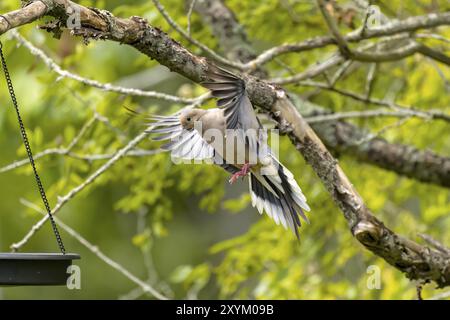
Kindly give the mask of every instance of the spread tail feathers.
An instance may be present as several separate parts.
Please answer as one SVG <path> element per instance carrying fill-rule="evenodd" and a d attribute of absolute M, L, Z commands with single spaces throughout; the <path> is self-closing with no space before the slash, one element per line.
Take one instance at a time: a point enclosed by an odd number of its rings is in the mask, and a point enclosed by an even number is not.
<path fill-rule="evenodd" d="M 302 225 L 299 216 L 309 223 L 304 211 L 309 211 L 310 209 L 306 202 L 306 199 L 297 183 L 294 179 L 293 174 L 279 163 L 276 179 L 270 176 L 260 176 L 256 173 L 252 172 L 249 178 L 249 185 L 253 207 L 256 207 L 261 215 L 264 210 L 277 224 L 281 224 L 286 228 L 290 228 L 295 234 L 299 238 L 298 228 Z M 261 178 L 265 180 L 261 183 Z M 265 186 L 269 185 L 270 189 Z M 276 183 L 273 181 L 279 181 Z"/>

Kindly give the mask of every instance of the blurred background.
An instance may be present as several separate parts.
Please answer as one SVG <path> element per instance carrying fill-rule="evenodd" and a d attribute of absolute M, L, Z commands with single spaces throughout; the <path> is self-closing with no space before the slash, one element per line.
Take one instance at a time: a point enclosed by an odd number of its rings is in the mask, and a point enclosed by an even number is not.
<path fill-rule="evenodd" d="M 311 299 L 415 299 L 416 287 L 397 270 L 362 247 L 352 236 L 344 218 L 315 174 L 287 138 L 282 136 L 280 140 L 280 159 L 295 175 L 311 206 L 310 225 L 302 226 L 300 244 L 294 235 L 251 207 L 247 180 L 229 186 L 227 172 L 209 165 L 174 165 L 167 153 L 123 158 L 65 205 L 57 215 L 62 221 L 120 265 L 167 296 L 176 298 Z M 84 133 L 72 150 L 73 155 L 51 154 L 38 159 L 37 163 L 52 206 L 107 161 L 104 156 L 111 155 L 144 129 L 142 118 L 129 116 L 125 107 L 145 113 L 171 114 L 184 105 L 149 98 L 126 96 L 97 89 L 70 79 L 62 79 L 27 49 L 5 34 L 1 38 L 27 130 L 35 154 L 50 149 L 67 147 L 84 127 Z M 207 91 L 127 46 L 107 41 L 93 41 L 87 44 L 65 32 L 59 41 L 33 24 L 19 28 L 20 34 L 50 57 L 64 69 L 91 79 L 144 90 L 153 90 L 193 99 Z M 340 164 L 371 210 L 389 227 L 398 233 L 419 241 L 417 233 L 427 233 L 445 244 L 450 245 L 450 194 L 448 189 L 437 185 L 422 183 L 370 165 L 347 155 L 339 157 Z M 26 204 L 30 202 L 42 207 L 29 164 L 14 169 L 7 165 L 27 157 L 3 78 L 0 85 L 0 252 L 8 252 L 11 245 L 20 240 L 42 216 Z M 256 53 L 283 43 L 299 41 L 328 32 L 314 1 L 284 0 L 238 1 L 230 0 L 225 2 L 234 13 L 246 32 Z M 0 288 L 0 299 L 146 299 L 153 298 L 66 232 L 61 230 L 68 251 L 81 254 L 82 290 L 68 290 L 63 287 L 22 287 Z M 398 102 L 426 110 L 434 108 L 449 112 L 449 69 L 419 56 L 413 56 L 401 61 L 380 65 L 372 91 L 375 98 L 390 95 Z M 406 144 L 450 157 L 450 128 L 447 122 L 412 118 L 398 126 L 393 118 L 369 118 L 348 120 L 394 143 Z M 150 1 L 76 1 L 83 5 L 106 9 L 120 17 L 141 16 L 168 33 L 196 54 L 203 55 L 200 50 L 190 45 L 168 25 Z M 393 1 L 379 3 L 383 12 L 392 19 L 450 10 L 448 0 Z M 333 111 L 363 110 L 373 107 L 327 91 L 315 92 L 313 88 L 292 85 L 287 87 L 291 92 Z M 290 75 L 283 64 L 299 72 L 336 48 L 326 48 L 304 54 L 285 55 L 266 66 L 273 77 Z M 57 252 L 57 245 L 48 223 L 20 250 L 24 252 Z M 194 12 L 191 19 L 191 35 L 221 53 L 218 41 L 198 13 Z M 188 4 L 180 0 L 161 0 L 175 21 L 186 29 Z M 368 66 L 362 66 L 346 78 L 344 86 L 357 91 L 364 87 Z M 381 289 L 369 290 L 367 267 L 375 265 L 381 270 Z M 340 26 L 347 33 L 361 25 L 362 14 L 355 11 L 355 25 L 341 21 Z M 18 9 L 19 1 L 7 0 L 0 3 L 0 13 Z M 426 299 L 446 291 L 427 285 L 423 294 Z M 160 144 L 147 140 L 138 145 L 143 150 L 156 150 Z M 442 28 L 440 34 L 450 38 L 450 28 Z M 353 1 L 337 1 L 346 9 Z M 206 101 L 204 107 L 214 107 L 214 101 Z M 382 131 L 388 125 L 394 125 L 393 129 Z"/>

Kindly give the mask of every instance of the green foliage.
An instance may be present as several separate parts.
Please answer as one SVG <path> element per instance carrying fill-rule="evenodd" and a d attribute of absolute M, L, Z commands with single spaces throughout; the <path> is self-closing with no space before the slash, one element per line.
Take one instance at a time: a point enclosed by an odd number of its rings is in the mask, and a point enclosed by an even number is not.
<path fill-rule="evenodd" d="M 311 206 L 310 225 L 302 225 L 300 242 L 290 233 L 251 207 L 246 182 L 229 187 L 227 172 L 210 165 L 174 165 L 168 154 L 124 158 L 78 195 L 60 212 L 61 218 L 112 257 L 145 280 L 147 270 L 141 254 L 152 253 L 158 278 L 174 287 L 176 297 L 282 299 L 409 299 L 415 297 L 415 286 L 394 268 L 365 250 L 352 236 L 342 215 L 319 180 L 285 136 L 281 137 L 280 159 L 295 175 Z M 61 79 L 24 48 L 3 37 L 7 58 L 35 154 L 45 149 L 67 147 L 87 121 L 97 113 L 110 122 L 96 121 L 71 152 L 77 155 L 106 155 L 114 153 L 143 129 L 141 117 L 129 117 L 123 107 L 151 113 L 170 114 L 182 106 L 155 100 L 123 96 L 98 90 L 69 79 Z M 450 244 L 450 195 L 447 189 L 411 180 L 357 161 L 349 156 L 338 160 L 368 205 L 390 228 L 415 240 L 418 232 L 429 234 L 445 243 Z M 65 69 L 104 82 L 121 83 L 146 70 L 153 70 L 157 74 L 147 75 L 149 84 L 139 82 L 140 88 L 194 97 L 204 92 L 200 87 L 173 74 L 160 82 L 158 64 L 128 47 L 109 42 L 92 42 L 86 46 L 78 39 L 65 35 L 59 41 L 29 25 L 19 29 L 24 36 L 42 49 Z M 280 0 L 242 1 L 231 0 L 226 3 L 235 12 L 258 52 L 285 42 L 295 42 L 328 33 L 313 1 L 283 1 L 288 7 L 280 6 Z M 379 64 L 372 95 L 380 100 L 390 95 L 399 103 L 425 110 L 434 109 L 449 110 L 450 96 L 443 78 L 450 79 L 450 70 L 419 56 L 413 56 L 400 62 Z M 20 197 L 39 203 L 29 166 L 0 175 L 0 243 L 2 251 L 21 238 L 41 216 L 19 204 Z M 134 288 L 131 283 L 104 264 L 68 235 L 63 235 L 69 247 L 83 254 L 83 276 L 87 284 L 81 292 L 69 292 L 62 289 L 1 289 L 6 298 L 29 298 L 45 292 L 44 297 L 85 298 L 114 298 Z M 52 155 L 39 159 L 38 164 L 52 204 L 83 181 L 107 160 L 86 160 L 60 155 Z M 382 135 L 391 142 L 407 144 L 450 156 L 450 140 L 443 138 L 450 134 L 447 123 L 436 121 L 411 120 Z M 149 1 L 79 1 L 80 4 L 108 9 L 118 16 L 143 16 L 198 55 L 203 53 L 188 43 L 168 25 Z M 25 156 L 5 87 L 0 84 L 0 124 L 1 166 Z M 313 89 L 291 85 L 290 90 L 334 111 L 365 110 L 374 107 L 325 91 L 313 95 Z M 335 51 L 335 46 L 322 50 L 281 56 L 279 60 L 298 72 Z M 412 2 L 394 1 L 380 5 L 389 17 L 401 11 L 401 17 L 432 11 L 428 0 Z M 192 18 L 192 36 L 214 49 L 218 49 L 218 42 L 195 12 Z M 362 66 L 337 86 L 343 89 L 364 93 L 368 68 Z M 186 7 L 182 1 L 162 0 L 166 9 L 183 28 L 187 26 Z M 44 228 L 25 249 L 30 250 L 55 249 L 49 228 Z M 370 264 L 381 268 L 382 290 L 367 289 L 367 268 Z M 397 119 L 380 118 L 352 121 L 375 132 Z M 285 76 L 290 73 L 275 61 L 267 64 L 273 76 Z M 1 13 L 16 9 L 17 1 L 7 0 L 0 3 Z M 145 141 L 138 146 L 146 150 L 158 149 L 158 143 Z M 423 296 L 430 296 L 438 292 L 428 285 Z M 444 0 L 433 2 L 440 8 L 449 4 Z M 145 211 L 144 226 L 135 227 Z M 340 25 L 344 33 L 352 31 L 349 26 Z M 448 27 L 440 34 L 450 37 Z M 424 40 L 442 48 L 443 44 Z"/>

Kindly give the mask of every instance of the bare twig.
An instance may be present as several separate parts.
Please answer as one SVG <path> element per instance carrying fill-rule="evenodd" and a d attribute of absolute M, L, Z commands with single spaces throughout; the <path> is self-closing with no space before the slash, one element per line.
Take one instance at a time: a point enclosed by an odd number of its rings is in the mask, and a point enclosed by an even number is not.
<path fill-rule="evenodd" d="M 150 134 L 145 130 L 128 143 L 127 145 L 115 153 L 115 155 L 110 159 L 102 166 L 89 176 L 85 181 L 74 188 L 64 196 L 59 198 L 57 204 L 52 210 L 52 215 L 58 213 L 65 204 L 76 195 L 90 185 L 100 176 L 116 163 L 119 160 Z M 36 223 L 24 237 L 23 239 L 11 245 L 11 249 L 14 251 L 18 250 L 30 240 L 42 227 L 48 219 L 48 214 L 40 220 L 40 221 Z"/>
<path fill-rule="evenodd" d="M 35 160 L 51 155 L 60 155 L 75 159 L 89 162 L 105 160 L 111 159 L 116 153 L 94 154 L 84 154 L 69 152 L 65 149 L 59 148 L 51 148 L 43 151 L 37 154 L 34 158 Z M 155 150 L 144 150 L 137 148 L 132 150 L 126 154 L 126 157 L 145 157 L 157 154 L 164 151 L 159 149 Z M 0 168 L 0 173 L 4 173 L 25 166 L 29 164 L 29 159 L 22 159 Z"/>
<path fill-rule="evenodd" d="M 376 132 L 368 135 L 365 137 L 355 142 L 357 145 L 361 145 L 366 144 L 370 141 L 381 136 L 388 131 L 392 129 L 401 127 L 403 125 L 412 118 L 410 117 L 412 116 L 405 116 L 394 123 L 390 124 L 387 125 L 382 128 Z"/>
<path fill-rule="evenodd" d="M 189 7 L 187 15 L 188 24 L 187 27 L 187 33 L 190 37 L 191 35 L 191 18 L 196 1 L 197 0 L 191 0 L 191 4 L 190 2 Z"/>
<path fill-rule="evenodd" d="M 422 294 L 423 286 L 422 284 L 418 284 L 416 287 L 417 300 L 423 300 Z"/>
<path fill-rule="evenodd" d="M 325 0 L 316 0 L 318 4 L 318 6 L 324 18 L 326 23 L 334 38 L 337 44 L 342 55 L 347 58 L 351 58 L 352 57 L 352 53 L 349 47 L 347 42 L 341 34 L 336 23 L 329 13 L 327 7 L 326 9 L 326 5 Z"/>
<path fill-rule="evenodd" d="M 280 85 L 285 84 L 295 83 L 306 79 L 310 79 L 315 77 L 321 74 L 335 66 L 345 61 L 345 59 L 340 55 L 334 55 L 327 59 L 323 62 L 312 66 L 305 71 L 295 75 L 287 77 L 275 78 L 271 79 L 270 82 Z"/>
<path fill-rule="evenodd" d="M 199 41 L 193 38 L 180 26 L 172 19 L 159 0 L 152 0 L 154 4 L 162 15 L 172 28 L 173 28 L 181 35 L 192 44 L 196 46 L 204 51 L 210 55 L 211 57 L 219 62 L 231 67 L 241 70 L 244 69 L 242 64 L 234 62 L 225 58 L 221 56 L 211 49 Z"/>
<path fill-rule="evenodd" d="M 368 249 L 404 273 L 411 279 L 419 279 L 433 281 L 440 287 L 450 285 L 450 271 L 447 267 L 450 259 L 443 257 L 440 252 L 426 248 L 393 232 L 374 216 L 335 159 L 315 133 L 302 117 L 284 90 L 262 80 L 248 75 L 242 75 L 250 100 L 265 110 L 272 111 L 278 122 L 285 128 L 289 128 L 289 137 L 296 148 L 304 157 L 318 175 L 332 198 L 343 213 L 355 238 Z M 206 79 L 206 74 L 211 65 L 208 61 L 193 54 L 160 30 L 151 26 L 141 19 L 118 19 L 111 14 L 77 5 L 81 13 L 81 27 L 73 32 L 77 35 L 82 35 L 86 39 L 106 39 L 124 43 L 132 46 L 176 72 L 196 82 L 200 82 Z M 450 22 L 450 13 L 428 15 L 425 19 L 408 20 L 408 29 L 430 28 Z M 63 11 L 50 8 L 46 13 L 63 22 L 68 17 Z M 374 37 L 379 28 L 371 28 L 366 32 L 366 36 Z M 58 6 L 63 7 L 74 3 L 67 0 L 58 0 Z M 398 29 L 390 29 L 391 34 L 405 31 L 398 31 L 406 26 L 403 22 Z"/>
<path fill-rule="evenodd" d="M 48 149 L 38 153 L 34 156 L 34 160 L 37 160 L 43 157 L 54 154 L 63 155 L 70 155 L 72 150 L 82 138 L 90 128 L 94 126 L 94 125 L 98 119 L 95 115 L 85 123 L 79 132 L 69 144 L 67 147 L 58 148 L 54 148 Z M 20 167 L 29 164 L 29 159 L 27 158 L 25 159 L 19 160 L 1 168 L 0 169 L 0 174 Z"/>
<path fill-rule="evenodd" d="M 377 63 L 372 63 L 371 65 L 370 63 L 369 69 L 367 75 L 365 89 L 365 97 L 366 99 L 370 99 L 372 93 L 373 85 L 374 82 L 377 69 Z"/>
<path fill-rule="evenodd" d="M 103 261 L 108 265 L 123 275 L 138 286 L 142 291 L 150 294 L 156 298 L 160 300 L 168 300 L 168 298 L 160 293 L 147 283 L 141 280 L 130 272 L 130 271 L 120 264 L 107 256 L 99 249 L 99 247 L 91 243 L 79 233 L 60 220 L 58 217 L 54 217 L 55 221 L 61 228 L 85 247 L 90 251 L 96 256 Z M 23 205 L 40 213 L 45 216 L 48 214 L 38 206 L 31 202 L 25 199 L 21 199 L 20 201 Z"/>
<path fill-rule="evenodd" d="M 189 36 L 186 32 L 173 21 L 159 2 L 160 1 L 154 0 L 156 5 L 161 12 L 165 12 L 165 17 L 172 26 L 192 43 L 209 53 L 218 61 L 225 64 L 241 70 L 252 70 L 282 54 L 293 52 L 299 52 L 323 47 L 335 44 L 335 39 L 329 36 L 312 38 L 299 43 L 287 44 L 269 49 L 251 61 L 245 64 L 234 63 L 218 55 L 213 51 Z M 422 29 L 429 29 L 444 25 L 450 25 L 450 11 L 438 14 L 432 13 L 427 15 L 411 17 L 404 20 L 390 22 L 390 23 L 368 29 L 362 35 L 360 30 L 356 30 L 342 37 L 346 42 L 359 42 L 366 39 L 389 36 L 404 33 L 410 33 Z M 40 1 L 32 1 L 27 7 L 5 14 L 0 17 L 0 34 L 17 27 L 32 22 L 45 15 L 53 11 L 57 7 L 62 5 L 65 9 L 69 6 L 76 7 L 77 9 L 81 7 L 68 0 L 65 0 L 58 4 L 50 0 L 45 0 L 46 6 Z M 84 17 L 94 24 L 101 24 L 100 30 L 103 32 L 106 24 L 102 22 L 100 16 L 91 14 Z M 123 40 L 132 41 L 133 34 L 129 40 L 128 35 L 124 33 L 120 33 Z M 102 36 L 100 31 L 97 36 Z M 126 26 L 120 25 L 120 29 Z M 140 22 L 135 21 L 136 25 Z"/>
<path fill-rule="evenodd" d="M 445 265 L 446 261 L 440 264 L 441 255 L 434 256 L 437 252 L 431 251 L 397 235 L 385 227 L 381 222 L 374 218 L 370 210 L 365 207 L 360 198 L 338 166 L 334 166 L 336 162 L 320 145 L 320 141 L 316 144 L 309 139 L 315 139 L 309 130 L 291 107 L 290 101 L 286 101 L 281 93 L 278 102 L 280 106 L 271 109 L 280 116 L 276 119 L 284 126 L 289 126 L 291 140 L 313 166 L 326 185 L 330 183 L 327 187 L 344 213 L 354 236 L 367 248 L 407 274 L 411 279 L 422 278 L 429 278 L 428 276 L 422 277 L 415 273 L 421 273 L 416 267 L 416 263 L 423 260 L 423 252 L 429 252 L 440 266 L 435 271 L 439 274 L 447 274 L 444 269 L 438 269 Z M 368 150 L 368 154 L 377 154 L 380 148 L 387 153 L 386 157 L 390 158 L 398 152 L 406 157 L 406 159 L 411 159 L 410 152 L 422 154 L 407 146 L 392 145 L 378 138 L 365 145 L 360 149 Z M 323 129 L 333 135 L 334 131 L 329 129 L 335 128 L 336 132 L 350 132 L 358 137 L 349 137 L 356 140 L 361 136 L 367 136 L 349 124 L 338 122 Z M 331 140 L 353 141 L 346 136 L 342 137 L 336 135 Z M 233 30 L 241 30 L 235 21 L 230 20 L 229 24 L 234 25 Z M 220 7 L 221 1 L 212 1 L 216 6 Z M 325 160 L 333 164 L 322 167 Z M 445 159 L 443 164 L 448 168 L 449 160 Z M 341 180 L 339 184 L 334 184 L 333 179 Z M 429 154 L 420 156 L 416 159 L 423 157 L 428 158 Z M 317 152 L 310 152 L 309 148 L 316 149 Z M 408 270 L 399 266 L 410 266 Z M 360 146 L 353 146 L 352 152 Z M 226 47 L 227 51 L 234 48 Z M 353 223 L 352 218 L 359 222 Z M 224 12 L 228 10 L 222 6 Z M 327 176 L 332 178 L 327 180 Z M 327 138 L 328 134 L 323 135 Z M 211 24 L 216 27 L 214 23 Z"/>
<path fill-rule="evenodd" d="M 418 236 L 428 243 L 430 245 L 441 252 L 449 256 L 450 258 L 450 248 L 446 247 L 445 245 L 428 235 L 424 234 L 418 234 Z"/>
<path fill-rule="evenodd" d="M 417 52 L 419 52 L 423 55 L 428 57 L 433 60 L 437 61 L 444 64 L 448 66 L 450 66 L 450 57 L 441 52 L 431 48 L 424 45 L 419 45 L 418 49 L 417 47 Z"/>
<path fill-rule="evenodd" d="M 417 113 L 413 111 L 402 110 L 396 111 L 391 111 L 384 109 L 378 109 L 374 110 L 355 111 L 339 112 L 330 114 L 307 117 L 305 119 L 308 123 L 313 124 L 341 120 L 345 119 L 360 118 L 388 117 L 397 117 L 401 118 L 410 117 L 416 117 L 428 120 L 430 119 L 430 117 L 421 113 Z"/>
<path fill-rule="evenodd" d="M 12 29 L 32 22 L 38 19 L 46 14 L 48 10 L 47 4 L 43 1 L 34 1 L 26 6 L 20 9 L 4 14 L 0 16 L 0 35 Z"/>
<path fill-rule="evenodd" d="M 98 81 L 86 78 L 63 69 L 53 60 L 40 49 L 35 46 L 19 34 L 16 30 L 12 30 L 11 33 L 14 38 L 22 45 L 28 49 L 31 54 L 41 59 L 49 68 L 60 76 L 60 78 L 68 78 L 82 83 L 88 86 L 94 87 L 106 91 L 115 92 L 120 94 L 138 96 L 159 99 L 179 103 L 190 103 L 194 102 L 196 98 L 191 99 L 175 96 L 154 91 L 145 91 L 137 89 L 118 86 L 108 83 L 102 83 Z"/>
<path fill-rule="evenodd" d="M 449 298 L 450 298 L 450 291 L 446 291 L 446 292 L 441 293 L 434 296 L 426 300 L 443 300 Z"/>
<path fill-rule="evenodd" d="M 345 76 L 346 73 L 352 65 L 353 61 L 349 60 L 347 60 L 341 65 L 330 80 L 329 86 L 334 86 L 341 78 Z"/>
<path fill-rule="evenodd" d="M 424 111 L 408 106 L 401 105 L 396 103 L 375 98 L 368 98 L 365 96 L 348 90 L 336 88 L 324 83 L 309 81 L 304 81 L 297 83 L 299 85 L 319 88 L 330 91 L 352 99 L 366 103 L 390 108 L 394 110 L 391 114 L 383 112 L 383 114 L 378 114 L 380 116 L 386 115 L 387 116 L 411 116 L 419 118 L 428 119 L 442 120 L 450 122 L 450 115 L 440 110 L 428 110 Z M 377 111 L 369 111 L 360 113 L 362 118 L 367 116 L 371 117 L 377 115 Z M 325 118 L 318 118 L 319 121 L 330 121 L 332 118 L 331 114 Z M 334 119 L 336 120 L 342 119 L 346 118 L 345 113 L 341 113 L 344 117 L 338 116 Z M 348 114 L 350 118 L 354 117 L 358 117 L 358 115 L 354 116 L 353 112 Z"/>
<path fill-rule="evenodd" d="M 363 23 L 361 27 L 360 33 L 363 37 L 368 27 L 368 21 L 371 14 L 370 10 L 371 2 L 373 1 L 369 0 L 368 3 L 367 7 L 365 11 L 365 15 L 363 21 Z"/>
<path fill-rule="evenodd" d="M 133 289 L 125 294 L 120 295 L 118 298 L 118 300 L 134 300 L 138 299 L 144 295 L 145 294 L 145 290 L 144 292 L 141 287 L 137 287 Z"/>
<path fill-rule="evenodd" d="M 427 15 L 411 17 L 404 20 L 397 21 L 393 21 L 389 23 L 368 29 L 362 35 L 359 29 L 343 36 L 343 39 L 348 42 L 359 42 L 367 39 L 390 36 L 405 33 L 410 33 L 422 29 L 429 29 L 444 25 L 450 25 L 450 12 L 436 14 L 432 13 Z M 271 48 L 262 53 L 257 57 L 245 65 L 245 69 L 254 69 L 270 61 L 276 57 L 283 54 L 289 53 L 306 51 L 325 47 L 331 45 L 336 44 L 336 40 L 332 37 L 326 36 L 322 37 L 311 38 L 298 43 L 286 44 L 276 47 Z"/>

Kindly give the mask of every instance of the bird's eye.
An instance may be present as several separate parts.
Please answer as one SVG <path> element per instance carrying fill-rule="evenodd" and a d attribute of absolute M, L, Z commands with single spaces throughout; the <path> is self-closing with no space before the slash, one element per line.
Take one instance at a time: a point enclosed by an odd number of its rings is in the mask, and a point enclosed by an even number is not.
<path fill-rule="evenodd" d="M 187 117 L 188 118 L 186 119 L 189 123 L 191 121 L 191 117 Z"/>

